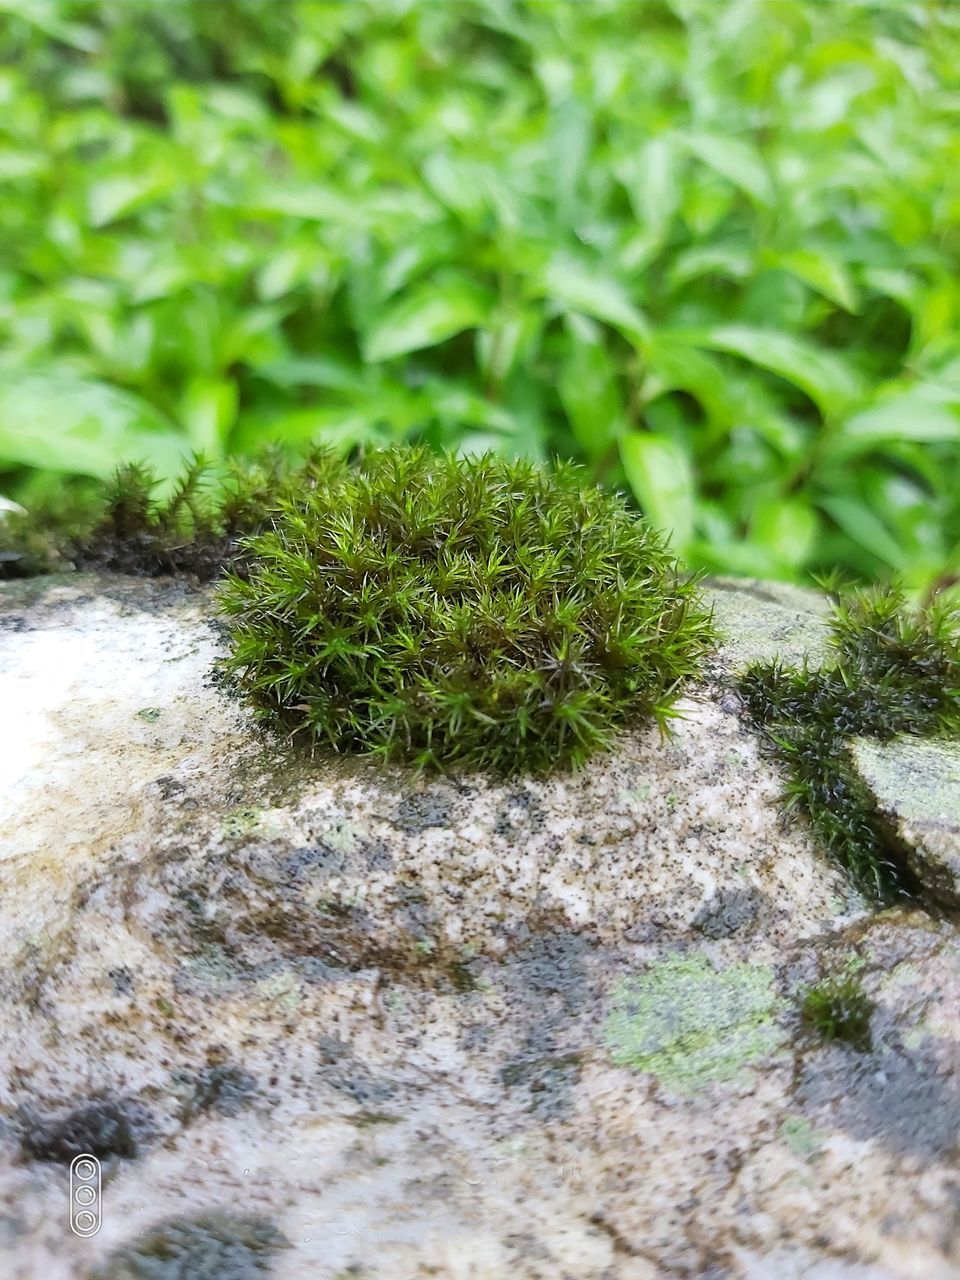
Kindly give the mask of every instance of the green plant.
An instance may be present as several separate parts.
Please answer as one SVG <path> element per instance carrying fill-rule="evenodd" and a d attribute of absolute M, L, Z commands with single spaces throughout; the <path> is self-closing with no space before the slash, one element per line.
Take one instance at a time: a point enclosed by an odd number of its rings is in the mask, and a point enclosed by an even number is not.
<path fill-rule="evenodd" d="M 695 674 L 713 631 L 692 581 L 682 578 L 660 536 L 570 464 L 548 473 L 528 463 L 485 457 L 464 460 L 419 448 L 372 451 L 354 469 L 333 460 L 311 491 L 288 495 L 269 529 L 243 543 L 248 573 L 227 578 L 219 593 L 233 640 L 226 670 L 263 719 L 335 750 L 362 750 L 384 759 L 407 758 L 420 767 L 453 763 L 505 771 L 580 764 L 590 753 L 609 746 L 617 727 L 652 716 L 665 725 L 683 679 Z"/>
<path fill-rule="evenodd" d="M 331 464 L 330 454 L 317 450 L 295 461 L 276 450 L 213 467 L 199 459 L 188 463 L 163 496 L 157 496 L 159 478 L 146 466 L 133 463 L 122 466 L 107 484 L 87 486 L 82 499 L 58 511 L 50 499 L 30 512 L 7 512 L 0 528 L 0 576 L 29 576 L 65 568 L 92 569 L 148 576 L 183 573 L 201 580 L 213 580 L 227 563 L 237 568 L 239 540 L 263 527 L 285 491 L 310 489 L 318 472 Z"/>
<path fill-rule="evenodd" d="M 901 587 L 863 589 L 838 598 L 832 623 L 832 659 L 819 668 L 788 669 L 778 663 L 753 664 L 738 678 L 738 688 L 754 724 L 788 770 L 787 804 L 805 809 L 819 835 L 863 886 L 885 901 L 910 886 L 894 835 L 878 816 L 870 796 L 856 774 L 848 752 L 849 739 L 860 734 L 887 740 L 900 733 L 923 735 L 960 733 L 960 607 L 955 594 L 937 593 L 920 605 L 909 605 Z"/>
<path fill-rule="evenodd" d="M 826 1041 L 842 1040 L 856 1048 L 865 1051 L 871 1048 L 870 1021 L 875 1005 L 865 994 L 859 974 L 849 973 L 826 978 L 809 988 L 803 994 L 800 1006 L 803 1023 Z"/>
<path fill-rule="evenodd" d="M 576 457 L 609 487 L 625 489 L 693 567 L 789 578 L 838 563 L 863 580 L 905 572 L 925 582 L 960 570 L 960 165 L 956 163 L 956 105 L 960 82 L 960 7 L 948 0 L 593 0 L 581 4 L 529 0 L 218 0 L 3 0 L 0 28 L 0 492 L 28 507 L 64 475 L 109 476 L 121 460 L 142 459 L 169 479 L 192 450 L 218 460 L 275 442 L 379 445 L 403 440 L 531 458 Z"/>

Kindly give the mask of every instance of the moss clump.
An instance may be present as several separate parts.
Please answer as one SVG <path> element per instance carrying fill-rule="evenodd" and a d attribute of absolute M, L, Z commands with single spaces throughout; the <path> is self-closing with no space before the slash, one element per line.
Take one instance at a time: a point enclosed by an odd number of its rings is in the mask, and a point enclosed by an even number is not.
<path fill-rule="evenodd" d="M 817 668 L 789 669 L 776 662 L 750 665 L 738 680 L 738 688 L 753 722 L 788 769 L 787 805 L 803 807 L 819 835 L 865 890 L 882 902 L 916 891 L 896 838 L 877 812 L 873 799 L 856 772 L 849 748 L 851 738 L 867 736 L 886 741 L 899 734 L 926 735 L 960 733 L 960 608 L 943 595 L 911 609 L 900 587 L 860 590 L 837 602 L 831 628 L 832 660 Z"/>
<path fill-rule="evenodd" d="M 151 1228 L 133 1243 L 113 1253 L 106 1263 L 94 1271 L 95 1280 L 256 1280 L 269 1274 L 276 1251 L 289 1247 L 289 1241 L 271 1222 L 253 1214 L 241 1219 L 224 1213 L 212 1212 L 192 1217 L 162 1222 Z"/>
<path fill-rule="evenodd" d="M 859 976 L 850 973 L 828 978 L 811 987 L 804 993 L 801 1003 L 801 1015 L 805 1025 L 827 1041 L 841 1040 L 864 1052 L 871 1047 L 870 1020 L 875 1005 L 865 994 Z"/>
<path fill-rule="evenodd" d="M 551 473 L 491 456 L 470 460 L 401 448 L 371 452 L 355 467 L 330 465 L 309 491 L 287 495 L 270 529 L 243 543 L 249 572 L 230 576 L 219 592 L 234 644 L 226 669 L 264 720 L 338 751 L 360 750 L 385 760 L 405 759 L 421 767 L 453 762 L 505 771 L 580 764 L 590 753 L 608 746 L 617 728 L 652 716 L 664 725 L 683 681 L 695 673 L 713 632 L 693 581 L 683 579 L 659 535 L 630 513 L 620 498 L 585 485 L 581 469 L 564 464 Z"/>

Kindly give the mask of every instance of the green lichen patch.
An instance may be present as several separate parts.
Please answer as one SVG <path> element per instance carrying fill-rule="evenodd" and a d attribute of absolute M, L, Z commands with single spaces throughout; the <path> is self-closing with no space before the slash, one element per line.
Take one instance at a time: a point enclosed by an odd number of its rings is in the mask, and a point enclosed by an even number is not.
<path fill-rule="evenodd" d="M 920 736 L 960 735 L 960 606 L 955 597 L 936 596 L 924 605 L 910 608 L 901 589 L 893 587 L 855 592 L 837 601 L 831 627 L 832 658 L 819 667 L 788 668 L 779 662 L 752 664 L 738 678 L 738 689 L 753 722 L 788 771 L 787 804 L 805 810 L 818 834 L 864 890 L 886 903 L 906 893 L 915 896 L 922 889 L 910 868 L 903 844 L 878 812 L 874 797 L 858 773 L 848 747 L 852 737 L 868 737 L 885 743 L 900 734 Z"/>
<path fill-rule="evenodd" d="M 682 576 L 660 535 L 629 511 L 622 499 L 587 484 L 580 468 L 563 464 L 552 472 L 491 456 L 466 459 L 400 448 L 370 452 L 355 467 L 325 472 L 312 489 L 286 498 L 270 529 L 244 543 L 248 573 L 229 577 L 219 593 L 234 646 L 225 669 L 260 717 L 309 742 L 426 767 L 453 763 L 508 772 L 577 764 L 611 744 L 618 728 L 652 717 L 665 726 L 683 681 L 696 674 L 714 633 L 695 583 Z"/>
<path fill-rule="evenodd" d="M 261 824 L 262 814 L 259 809 L 252 807 L 241 807 L 231 811 L 225 817 L 221 827 L 222 835 L 228 839 L 237 839 L 256 831 Z"/>
<path fill-rule="evenodd" d="M 738 1078 L 745 1066 L 770 1054 L 782 1043 L 783 1034 L 773 1019 L 778 1005 L 771 967 L 742 963 L 717 971 L 702 952 L 670 957 L 654 965 L 642 975 L 623 980 L 614 991 L 612 1007 L 606 1026 L 606 1037 L 614 1062 L 652 1073 L 665 1085 L 685 1093 Z"/>
<path fill-rule="evenodd" d="M 814 1160 L 821 1152 L 826 1131 L 816 1130 L 805 1117 L 792 1115 L 785 1118 L 781 1126 L 781 1135 L 789 1148 L 795 1156 L 806 1161 Z"/>

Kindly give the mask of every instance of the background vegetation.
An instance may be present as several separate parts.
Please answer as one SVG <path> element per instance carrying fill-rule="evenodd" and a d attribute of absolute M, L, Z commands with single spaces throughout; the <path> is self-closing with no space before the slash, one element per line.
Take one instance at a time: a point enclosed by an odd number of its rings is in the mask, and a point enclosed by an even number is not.
<path fill-rule="evenodd" d="M 272 441 L 344 445 L 411 439 L 540 459 L 578 457 L 605 483 L 628 490 L 694 566 L 792 578 L 832 565 L 871 579 L 901 572 L 925 582 L 960 568 L 960 6 L 939 0 L 247 0 L 0 0 L 0 492 L 29 506 L 109 474 L 122 458 L 143 459 L 170 476 L 184 450 L 219 458 Z"/>

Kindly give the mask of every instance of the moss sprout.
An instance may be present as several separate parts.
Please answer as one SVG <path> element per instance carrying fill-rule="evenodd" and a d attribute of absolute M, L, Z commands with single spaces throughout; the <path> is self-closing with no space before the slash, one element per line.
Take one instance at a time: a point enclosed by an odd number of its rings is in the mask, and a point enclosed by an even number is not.
<path fill-rule="evenodd" d="M 825 979 L 806 990 L 801 1001 L 801 1015 L 805 1025 L 826 1041 L 841 1040 L 862 1051 L 869 1050 L 871 1046 L 870 1021 L 874 1005 L 864 992 L 859 976 L 851 972 Z"/>
<path fill-rule="evenodd" d="M 577 764 L 610 745 L 618 728 L 651 717 L 665 726 L 683 682 L 695 674 L 714 633 L 694 582 L 682 576 L 659 534 L 630 513 L 622 499 L 585 483 L 581 469 L 565 463 L 549 474 L 526 462 L 434 455 L 423 449 L 396 448 L 368 453 L 357 465 L 316 465 L 312 486 L 287 493 L 268 529 L 242 543 L 247 572 L 228 576 L 219 593 L 233 639 L 226 670 L 263 719 L 313 743 L 427 767 L 453 763 L 502 771 Z"/>
<path fill-rule="evenodd" d="M 819 668 L 790 669 L 776 662 L 751 665 L 739 678 L 738 687 L 751 719 L 788 769 L 787 804 L 804 808 L 815 829 L 862 887 L 884 902 L 914 891 L 896 836 L 881 818 L 865 785 L 859 779 L 849 752 L 849 741 L 858 735 L 888 740 L 899 734 L 939 735 L 960 733 L 960 610 L 955 599 L 940 594 L 921 606 L 910 606 L 901 587 L 863 589 L 838 597 L 832 622 L 832 659 Z"/>
<path fill-rule="evenodd" d="M 146 466 L 125 464 L 99 490 L 87 488 L 61 511 L 49 495 L 29 512 L 5 512 L 0 523 L 0 577 L 22 577 L 72 568 L 101 570 L 151 577 L 182 573 L 203 581 L 213 580 L 227 564 L 236 565 L 239 540 L 265 527 L 279 498 L 288 490 L 310 488 L 319 472 L 336 464 L 332 456 L 322 450 L 294 459 L 278 451 L 266 451 L 257 457 L 215 466 L 194 458 L 165 496 L 157 496 L 160 481 Z"/>

